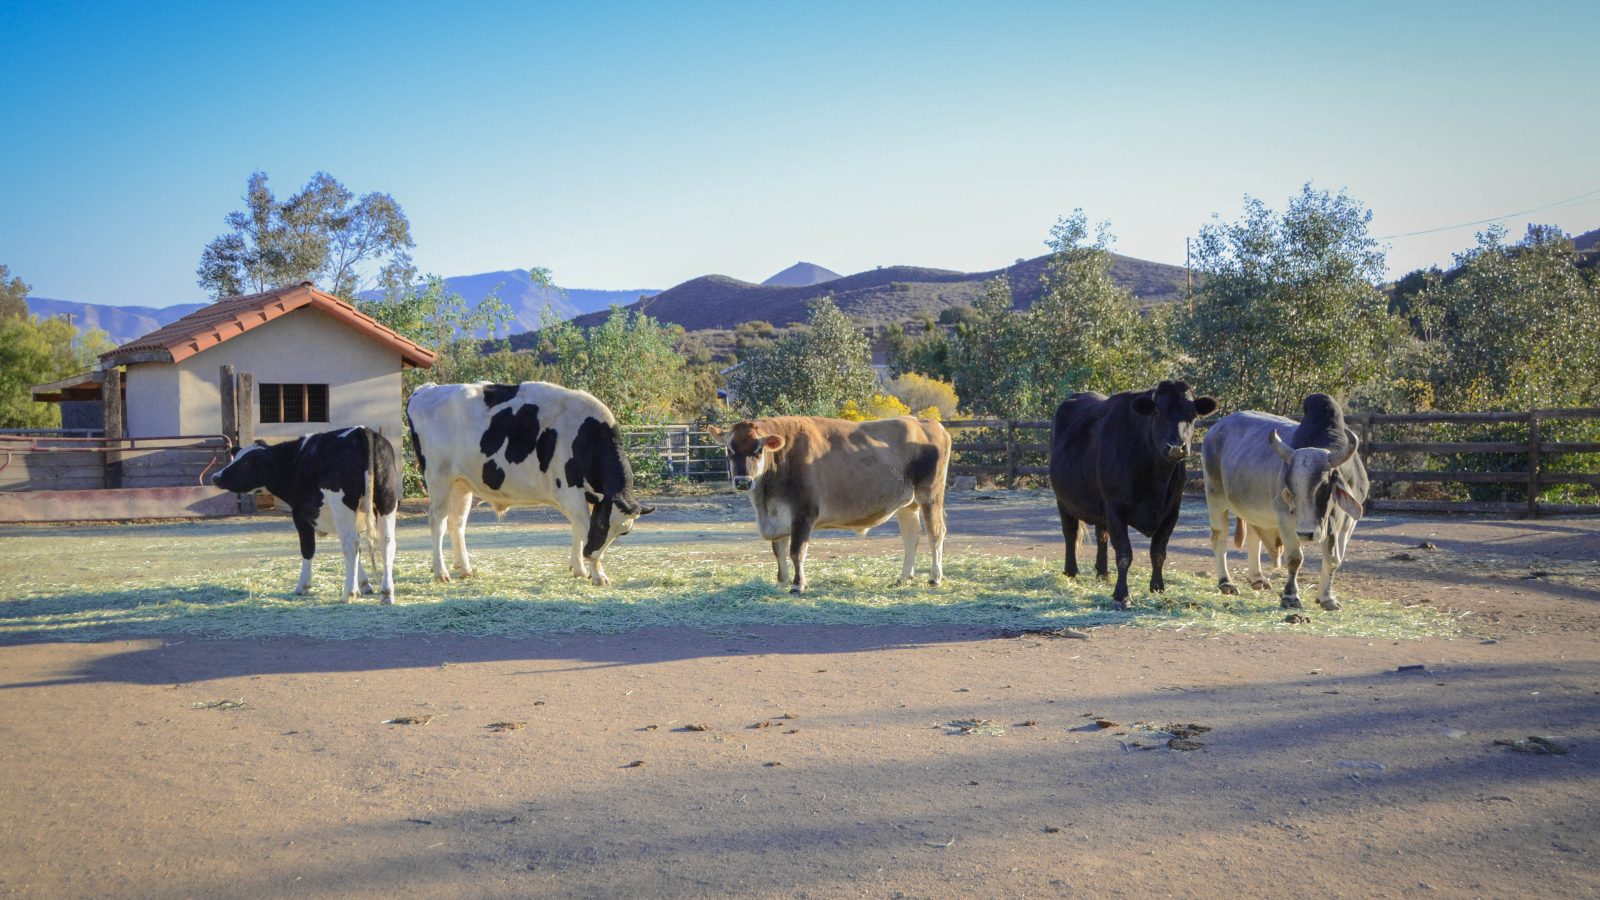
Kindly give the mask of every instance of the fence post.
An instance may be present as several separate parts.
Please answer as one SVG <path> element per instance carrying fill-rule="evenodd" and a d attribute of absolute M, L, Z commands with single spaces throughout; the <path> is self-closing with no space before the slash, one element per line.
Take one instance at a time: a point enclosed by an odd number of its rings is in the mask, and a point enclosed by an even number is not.
<path fill-rule="evenodd" d="M 1016 490 L 1018 477 L 1017 470 L 1020 456 L 1016 443 L 1016 421 L 1008 419 L 1006 425 L 1006 464 L 1007 490 Z"/>
<path fill-rule="evenodd" d="M 220 432 L 238 445 L 238 429 L 236 388 L 234 367 L 230 365 L 221 365 L 219 372 L 219 382 Z"/>
<path fill-rule="evenodd" d="M 103 434 L 106 440 L 106 451 L 104 455 L 104 484 L 106 488 L 120 488 L 124 486 L 124 471 L 121 451 L 114 448 L 113 442 L 121 442 L 124 433 L 120 369 L 112 368 L 105 370 L 101 390 L 103 413 Z"/>
<path fill-rule="evenodd" d="M 1529 480 L 1528 485 L 1528 518 L 1539 518 L 1538 498 L 1540 487 L 1540 468 L 1542 464 L 1540 449 L 1540 423 L 1536 412 L 1529 411 L 1528 440 L 1529 444 L 1528 457 Z"/>

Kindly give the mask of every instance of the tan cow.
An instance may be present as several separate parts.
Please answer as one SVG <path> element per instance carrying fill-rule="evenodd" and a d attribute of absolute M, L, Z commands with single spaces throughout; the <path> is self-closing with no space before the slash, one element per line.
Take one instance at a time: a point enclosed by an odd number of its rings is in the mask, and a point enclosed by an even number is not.
<path fill-rule="evenodd" d="M 778 584 L 790 584 L 790 561 L 793 565 L 792 593 L 801 593 L 806 587 L 804 567 L 808 543 L 815 528 L 842 528 L 862 533 L 897 516 L 905 548 L 901 583 L 912 579 L 918 538 L 918 511 L 932 550 L 931 585 L 942 581 L 942 550 L 946 531 L 943 501 L 952 440 L 939 422 L 909 416 L 865 422 L 816 417 L 781 416 L 740 422 L 726 431 L 710 425 L 709 432 L 727 448 L 734 488 L 750 495 L 761 537 L 770 542 L 778 564 Z"/>

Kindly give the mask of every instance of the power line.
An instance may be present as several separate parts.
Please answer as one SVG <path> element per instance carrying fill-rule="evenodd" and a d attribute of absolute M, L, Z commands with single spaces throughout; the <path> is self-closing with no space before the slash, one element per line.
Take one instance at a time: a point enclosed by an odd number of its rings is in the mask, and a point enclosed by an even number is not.
<path fill-rule="evenodd" d="M 1584 200 L 1600 193 L 1600 187 L 1578 195 L 1525 210 L 1463 223 L 1410 232 L 1378 236 L 1375 240 L 1384 240 L 1430 234 L 1494 222 L 1517 216 L 1525 215 L 1567 205 L 1584 205 L 1590 202 L 1596 202 L 1600 197 L 1590 200 Z M 1574 201 L 1584 201 L 1579 203 Z"/>

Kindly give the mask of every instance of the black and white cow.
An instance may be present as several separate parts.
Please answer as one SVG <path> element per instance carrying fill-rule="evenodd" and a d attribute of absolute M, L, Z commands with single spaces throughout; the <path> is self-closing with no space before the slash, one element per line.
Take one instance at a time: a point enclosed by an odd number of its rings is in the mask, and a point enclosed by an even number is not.
<path fill-rule="evenodd" d="M 466 577 L 473 574 L 464 539 L 467 516 L 475 496 L 486 501 L 500 514 L 513 507 L 553 506 L 562 511 L 572 526 L 571 570 L 575 577 L 589 577 L 597 587 L 610 583 L 601 563 L 605 549 L 616 539 L 630 531 L 636 518 L 654 510 L 635 501 L 631 469 L 614 416 L 604 404 L 586 392 L 543 382 L 508 385 L 483 382 L 474 384 L 422 385 L 415 390 L 408 404 L 412 442 L 429 493 L 434 575 L 440 581 L 451 580 L 444 564 L 443 537 L 448 526 L 457 570 Z"/>
<path fill-rule="evenodd" d="M 211 484 L 234 493 L 266 490 L 289 506 L 300 542 L 303 569 L 294 593 L 301 595 L 308 593 L 317 534 L 337 533 L 345 561 L 344 600 L 354 600 L 358 586 L 363 594 L 373 590 L 359 559 L 359 535 L 365 530 L 373 547 L 382 547 L 381 602 L 393 603 L 393 571 L 396 513 L 401 492 L 401 475 L 393 447 L 385 437 L 370 428 L 359 426 L 309 435 L 294 440 L 270 445 L 260 441 L 241 450 L 228 465 L 211 477 Z"/>

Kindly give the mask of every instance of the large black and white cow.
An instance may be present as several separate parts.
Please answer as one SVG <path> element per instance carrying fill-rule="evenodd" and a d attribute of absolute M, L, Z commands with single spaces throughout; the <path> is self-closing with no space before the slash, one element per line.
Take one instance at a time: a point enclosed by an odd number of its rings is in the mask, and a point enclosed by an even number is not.
<path fill-rule="evenodd" d="M 1066 544 L 1064 574 L 1077 577 L 1076 548 L 1083 523 L 1094 524 L 1097 536 L 1096 575 L 1108 579 L 1107 542 L 1115 549 L 1118 573 L 1112 599 L 1117 610 L 1128 608 L 1127 573 L 1133 559 L 1128 527 L 1151 538 L 1151 592 L 1164 590 L 1163 568 L 1168 541 L 1178 518 L 1194 419 L 1215 412 L 1217 402 L 1209 397 L 1196 397 L 1185 382 L 1163 381 L 1153 390 L 1123 392 L 1108 397 L 1095 391 L 1074 394 L 1060 405 L 1054 418 L 1049 469 Z"/>
<path fill-rule="evenodd" d="M 1203 445 L 1206 496 L 1219 588 L 1225 594 L 1238 593 L 1229 576 L 1226 556 L 1229 511 L 1246 524 L 1246 548 L 1251 586 L 1261 590 L 1271 586 L 1260 566 L 1258 547 L 1270 548 L 1282 543 L 1288 577 L 1280 601 L 1283 608 L 1301 608 L 1297 577 L 1303 562 L 1302 542 L 1321 543 L 1323 555 L 1322 579 L 1318 599 L 1324 610 L 1340 608 L 1331 588 L 1333 574 L 1340 566 L 1369 492 L 1369 477 L 1358 453 L 1359 439 L 1345 424 L 1342 410 L 1328 394 L 1312 394 L 1303 403 L 1305 418 L 1298 424 L 1291 419 L 1256 411 L 1237 412 L 1221 419 L 1207 432 Z"/>
<path fill-rule="evenodd" d="M 512 385 L 483 383 L 420 386 L 414 391 L 407 406 L 412 442 L 429 493 L 434 575 L 439 581 L 451 580 L 444 563 L 443 538 L 447 527 L 451 538 L 456 569 L 465 577 L 473 574 L 464 539 L 467 516 L 475 496 L 487 502 L 500 514 L 513 507 L 552 506 L 562 511 L 572 526 L 571 571 L 575 577 L 589 577 L 597 587 L 610 583 L 601 563 L 608 545 L 630 531 L 637 517 L 654 511 L 634 499 L 632 472 L 614 416 L 606 406 L 587 392 L 538 381 Z"/>
<path fill-rule="evenodd" d="M 299 537 L 303 568 L 294 593 L 301 595 L 309 592 L 316 535 L 337 533 L 345 561 L 344 600 L 354 600 L 357 592 L 372 593 L 372 586 L 360 562 L 359 537 L 365 531 L 374 549 L 381 549 L 381 602 L 393 604 L 393 571 L 396 513 L 401 492 L 401 474 L 392 445 L 384 436 L 369 428 L 359 426 L 309 435 L 290 441 L 270 445 L 260 441 L 241 449 L 228 465 L 211 477 L 212 485 L 238 493 L 266 490 L 289 506 Z"/>
<path fill-rule="evenodd" d="M 782 416 L 739 422 L 726 431 L 710 425 L 708 431 L 727 448 L 734 488 L 750 495 L 761 537 L 770 542 L 778 565 L 777 582 L 800 594 L 806 587 L 805 560 L 812 533 L 815 528 L 840 528 L 864 532 L 897 516 L 905 549 L 901 582 L 911 581 L 919 538 L 918 517 L 927 533 L 932 555 L 931 585 L 942 582 L 942 551 L 946 532 L 943 501 L 952 440 L 939 422 L 908 416 L 865 422 L 816 417 Z"/>

